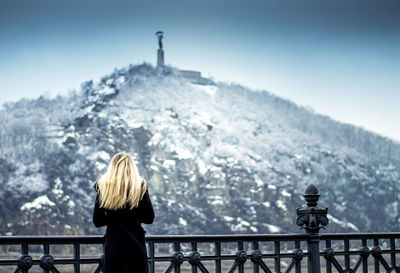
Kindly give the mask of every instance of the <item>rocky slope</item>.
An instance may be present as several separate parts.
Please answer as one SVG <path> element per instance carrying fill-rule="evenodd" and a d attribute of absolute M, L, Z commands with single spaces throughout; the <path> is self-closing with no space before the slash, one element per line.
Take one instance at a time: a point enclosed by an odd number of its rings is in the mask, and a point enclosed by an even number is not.
<path fill-rule="evenodd" d="M 150 65 L 145 64 L 117 70 L 97 82 L 86 82 L 78 92 L 52 99 L 41 98 L 4 104 L 0 114 L 0 212 L 0 234 L 90 234 L 103 232 L 92 227 L 91 216 L 95 194 L 92 186 L 97 177 L 104 171 L 109 160 L 115 152 L 124 151 L 130 153 L 138 164 L 142 176 L 148 179 L 157 217 L 155 224 L 145 227 L 150 234 L 250 233 L 295 232 L 296 208 L 305 204 L 301 196 L 308 184 L 316 184 L 321 193 L 320 205 L 329 208 L 330 220 L 328 231 L 398 231 L 400 226 L 399 217 L 400 144 L 353 126 L 336 122 L 264 91 L 254 91 L 241 86 L 222 83 L 211 85 L 192 84 L 181 76 L 179 71 L 172 68 L 154 68 Z"/>

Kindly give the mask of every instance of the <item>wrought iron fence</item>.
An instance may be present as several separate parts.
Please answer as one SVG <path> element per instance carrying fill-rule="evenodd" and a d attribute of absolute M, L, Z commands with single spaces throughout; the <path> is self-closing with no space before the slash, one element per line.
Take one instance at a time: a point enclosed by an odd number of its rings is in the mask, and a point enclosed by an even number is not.
<path fill-rule="evenodd" d="M 398 257 L 400 252 L 400 233 L 366 233 L 320 234 L 319 230 L 328 224 L 327 209 L 316 207 L 319 195 L 317 189 L 311 185 L 304 194 L 308 207 L 297 210 L 297 224 L 307 231 L 302 234 L 225 235 L 179 235 L 171 236 L 155 235 L 146 237 L 150 272 L 180 273 L 235 272 L 264 272 L 268 273 L 277 272 L 308 272 L 317 273 L 324 272 L 328 273 L 335 272 L 343 273 L 364 272 L 400 272 Z M 103 236 L 0 236 L 0 272 L 101 272 L 102 264 L 102 248 L 104 240 Z"/>

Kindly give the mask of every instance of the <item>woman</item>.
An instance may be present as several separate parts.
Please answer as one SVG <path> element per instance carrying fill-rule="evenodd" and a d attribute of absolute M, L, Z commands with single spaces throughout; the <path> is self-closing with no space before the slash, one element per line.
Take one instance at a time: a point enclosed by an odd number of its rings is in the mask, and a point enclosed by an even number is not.
<path fill-rule="evenodd" d="M 144 236 L 145 232 L 140 223 L 151 224 L 154 219 L 154 213 L 150 198 L 148 193 L 146 181 L 140 177 L 137 167 L 130 156 L 124 153 L 118 153 L 112 159 L 105 174 L 96 182 L 95 187 L 97 194 L 93 216 L 93 222 L 96 227 L 107 225 L 105 237 L 103 273 L 148 273 L 148 268 L 147 254 Z"/>

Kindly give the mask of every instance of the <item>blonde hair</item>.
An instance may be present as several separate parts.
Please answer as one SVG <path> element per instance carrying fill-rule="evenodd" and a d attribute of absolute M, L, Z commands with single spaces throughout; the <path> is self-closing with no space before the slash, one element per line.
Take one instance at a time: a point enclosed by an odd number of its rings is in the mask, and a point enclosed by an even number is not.
<path fill-rule="evenodd" d="M 101 176 L 101 177 L 96 184 L 99 196 L 99 206 L 111 210 L 116 210 L 127 206 L 131 209 L 136 208 L 146 191 L 147 187 L 147 183 L 139 174 L 138 169 L 131 157 L 131 156 L 125 153 L 118 153 L 112 158 L 105 174 Z"/>

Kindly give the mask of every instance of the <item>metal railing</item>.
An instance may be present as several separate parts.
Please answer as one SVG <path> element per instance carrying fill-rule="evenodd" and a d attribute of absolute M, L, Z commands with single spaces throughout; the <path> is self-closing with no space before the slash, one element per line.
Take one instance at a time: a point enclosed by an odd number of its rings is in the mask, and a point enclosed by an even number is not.
<path fill-rule="evenodd" d="M 325 273 L 337 272 L 341 273 L 366 272 L 400 272 L 398 257 L 400 252 L 400 233 L 360 233 L 320 234 L 319 230 L 328 224 L 327 209 L 316 207 L 319 195 L 317 189 L 311 185 L 304 194 L 308 207 L 297 210 L 297 224 L 307 231 L 302 234 L 225 235 L 154 235 L 146 237 L 149 268 L 150 273 L 159 272 L 191 273 L 226 272 L 283 273 L 296 272 Z M 105 239 L 101 236 L 0 236 L 0 272 L 101 272 L 102 264 L 102 248 Z"/>
<path fill-rule="evenodd" d="M 57 265 L 73 265 L 73 272 L 80 272 L 80 266 L 84 264 L 96 264 L 97 266 L 93 272 L 101 272 L 102 261 L 101 257 L 94 258 L 85 258 L 81 257 L 81 245 L 97 245 L 102 246 L 104 241 L 103 236 L 0 236 L 0 246 L 4 247 L 8 247 L 12 250 L 1 249 L 1 252 L 6 253 L 15 253 L 16 249 L 10 246 L 19 246 L 21 255 L 16 259 L 0 259 L 0 272 L 3 272 L 1 268 L 5 266 L 14 266 L 17 268 L 13 272 L 15 273 L 20 272 L 24 273 L 29 271 L 33 266 L 37 265 L 45 272 L 59 272 Z M 72 246 L 73 257 L 69 258 L 61 258 L 55 259 L 50 251 L 52 246 Z M 30 247 L 38 247 L 39 245 L 42 249 L 42 254 L 39 258 L 35 259 L 30 255 L 29 250 Z M 38 254 L 34 249 L 33 253 Z"/>

